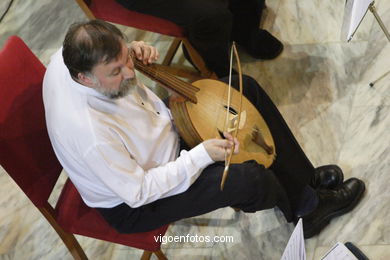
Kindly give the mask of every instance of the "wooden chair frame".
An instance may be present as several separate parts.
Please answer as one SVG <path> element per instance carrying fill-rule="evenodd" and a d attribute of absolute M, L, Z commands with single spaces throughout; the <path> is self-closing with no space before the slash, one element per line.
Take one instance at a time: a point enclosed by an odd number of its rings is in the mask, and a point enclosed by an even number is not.
<path fill-rule="evenodd" d="M 74 234 L 66 232 L 58 223 L 56 219 L 55 209 L 48 203 L 42 207 L 38 207 L 39 210 L 46 219 L 55 230 L 60 237 L 67 248 L 75 260 L 88 260 L 88 258 L 74 235 Z M 153 251 L 144 250 L 140 260 L 149 260 L 154 253 L 159 260 L 168 260 L 160 248 L 159 250 L 151 252 Z"/>

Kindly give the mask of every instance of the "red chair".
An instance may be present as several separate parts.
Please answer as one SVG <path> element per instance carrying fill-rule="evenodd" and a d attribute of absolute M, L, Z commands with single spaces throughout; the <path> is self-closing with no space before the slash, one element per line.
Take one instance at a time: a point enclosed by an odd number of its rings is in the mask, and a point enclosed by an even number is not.
<path fill-rule="evenodd" d="M 137 248 L 145 250 L 141 259 L 149 259 L 154 252 L 159 259 L 166 259 L 160 248 L 161 244 L 155 241 L 154 236 L 165 235 L 168 225 L 149 232 L 132 234 L 120 234 L 110 227 L 95 209 L 88 207 L 83 201 L 73 184 L 68 179 L 54 208 L 49 204 L 48 199 L 57 181 L 62 169 L 52 149 L 46 128 L 42 98 L 42 84 L 45 68 L 19 37 L 11 36 L 0 53 L 0 105 L 0 163 L 27 196 L 46 218 L 61 238 L 75 259 L 87 259 L 87 257 L 73 234 L 77 234 Z"/>
<path fill-rule="evenodd" d="M 183 29 L 177 25 L 167 20 L 145 14 L 140 13 L 126 9 L 114 0 L 76 0 L 76 1 L 89 19 L 98 19 L 135 28 L 142 30 L 153 32 L 169 36 L 175 37 L 162 63 L 165 67 L 164 69 L 175 75 L 183 77 L 194 78 L 199 77 L 194 75 L 191 71 L 181 68 L 176 68 L 169 66 L 181 42 L 185 46 L 194 65 L 200 72 L 201 77 L 209 77 L 216 78 L 216 75 L 207 68 L 203 60 L 196 50 L 193 47 L 185 36 Z"/>

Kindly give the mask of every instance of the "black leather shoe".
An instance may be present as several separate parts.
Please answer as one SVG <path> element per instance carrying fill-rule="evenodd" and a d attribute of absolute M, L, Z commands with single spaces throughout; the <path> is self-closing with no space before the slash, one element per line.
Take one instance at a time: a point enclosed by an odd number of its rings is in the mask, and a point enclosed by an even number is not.
<path fill-rule="evenodd" d="M 313 178 L 311 186 L 314 188 L 329 189 L 333 189 L 338 187 L 339 186 L 343 183 L 343 173 L 341 169 L 336 165 L 325 165 L 323 166 L 317 167 L 315 170 L 314 178 Z"/>
<path fill-rule="evenodd" d="M 280 41 L 267 31 L 262 29 L 259 29 L 254 31 L 250 34 L 249 39 L 243 45 L 248 53 L 254 58 L 259 59 L 264 59 L 266 60 L 273 59 L 280 55 L 283 49 L 283 45 Z"/>
<path fill-rule="evenodd" d="M 318 190 L 319 199 L 319 203 L 316 209 L 312 212 L 307 215 L 302 217 L 303 223 L 304 237 L 309 238 L 317 234 L 329 223 L 332 218 L 339 216 L 352 210 L 358 203 L 362 197 L 365 190 L 365 186 L 364 182 L 356 178 L 351 178 L 344 182 L 344 184 L 335 190 L 323 189 L 325 190 Z"/>

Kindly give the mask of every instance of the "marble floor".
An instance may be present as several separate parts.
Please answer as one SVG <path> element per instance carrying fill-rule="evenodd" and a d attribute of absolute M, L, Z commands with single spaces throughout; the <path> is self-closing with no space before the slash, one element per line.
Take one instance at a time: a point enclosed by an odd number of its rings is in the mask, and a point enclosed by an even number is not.
<path fill-rule="evenodd" d="M 307 259 L 319 259 L 334 243 L 351 241 L 357 245 L 373 260 L 390 259 L 390 145 L 390 76 L 382 79 L 371 88 L 367 85 L 390 69 L 390 45 L 371 13 L 367 14 L 352 41 L 348 43 L 340 39 L 340 34 L 345 1 L 333 0 L 326 1 L 314 0 L 268 0 L 263 26 L 284 42 L 285 48 L 281 56 L 271 61 L 254 60 L 240 50 L 244 73 L 256 78 L 277 104 L 289 125 L 314 165 L 337 163 L 343 168 L 346 178 L 354 176 L 366 181 L 367 191 L 361 203 L 351 212 L 336 219 L 319 235 L 306 241 Z M 233 236 L 235 242 L 223 243 L 167 243 L 161 247 L 169 259 L 279 259 L 294 227 L 285 221 L 278 211 L 269 210 L 252 214 L 236 213 L 229 207 L 198 217 L 177 222 L 168 229 L 167 235 L 206 235 Z M 40 259 L 73 259 L 57 235 L 2 168 L 0 168 L 0 260 Z M 75 21 L 87 20 L 73 0 L 14 0 L 10 10 L 0 23 L 0 47 L 10 35 L 19 35 L 46 66 L 53 51 L 59 48 L 68 26 Z M 140 250 L 83 237 L 77 237 L 90 259 L 136 259 L 142 254 Z M 157 46 L 163 55 L 172 38 L 121 27 L 131 39 L 141 39 Z M 390 1 L 377 0 L 376 7 L 385 24 L 390 29 Z M 0 15 L 4 12 L 10 0 L 0 0 Z M 64 173 L 56 188 L 60 189 L 65 177 Z M 180 54 L 175 61 L 181 63 L 186 62 Z"/>

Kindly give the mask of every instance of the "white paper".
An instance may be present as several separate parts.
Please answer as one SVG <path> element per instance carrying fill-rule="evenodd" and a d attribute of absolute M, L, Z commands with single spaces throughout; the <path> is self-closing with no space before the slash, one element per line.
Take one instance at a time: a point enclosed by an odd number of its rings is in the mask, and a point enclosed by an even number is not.
<path fill-rule="evenodd" d="M 343 243 L 337 242 L 339 243 L 335 244 L 327 254 L 320 259 L 322 260 L 358 260 L 351 252 Z"/>
<path fill-rule="evenodd" d="M 303 227 L 302 223 L 302 219 L 299 219 L 299 220 L 290 238 L 282 256 L 281 260 L 306 260 L 305 246 L 304 241 Z"/>
<path fill-rule="evenodd" d="M 350 41 L 352 38 L 357 29 L 365 15 L 369 7 L 369 5 L 375 0 L 346 0 L 342 29 L 341 36 L 342 40 L 345 40 Z"/>

